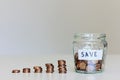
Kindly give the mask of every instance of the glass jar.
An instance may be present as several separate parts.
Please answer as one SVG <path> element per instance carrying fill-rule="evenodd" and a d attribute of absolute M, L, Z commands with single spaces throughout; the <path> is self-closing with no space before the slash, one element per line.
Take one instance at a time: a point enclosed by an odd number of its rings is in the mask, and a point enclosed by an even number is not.
<path fill-rule="evenodd" d="M 74 35 L 73 47 L 74 59 L 75 67 L 75 71 L 79 73 L 95 73 L 102 72 L 104 69 L 105 61 L 106 51 L 107 47 L 106 34 L 92 33 L 78 33 Z"/>

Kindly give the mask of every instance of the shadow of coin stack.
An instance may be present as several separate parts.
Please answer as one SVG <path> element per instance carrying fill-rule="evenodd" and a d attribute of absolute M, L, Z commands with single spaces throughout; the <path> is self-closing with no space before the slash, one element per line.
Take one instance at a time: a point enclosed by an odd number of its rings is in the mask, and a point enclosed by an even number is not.
<path fill-rule="evenodd" d="M 33 69 L 34 69 L 34 73 L 42 73 L 42 67 L 38 66 L 34 66 Z"/>
<path fill-rule="evenodd" d="M 66 62 L 65 60 L 58 60 L 58 69 L 59 73 L 67 73 Z"/>
<path fill-rule="evenodd" d="M 54 65 L 50 63 L 46 63 L 48 64 L 45 64 L 46 68 L 46 73 L 53 73 L 54 71 Z"/>

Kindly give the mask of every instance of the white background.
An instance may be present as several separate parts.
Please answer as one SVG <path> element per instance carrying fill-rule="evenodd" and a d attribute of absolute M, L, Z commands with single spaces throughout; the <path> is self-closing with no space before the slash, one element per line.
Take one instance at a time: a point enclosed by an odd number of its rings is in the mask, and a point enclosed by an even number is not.
<path fill-rule="evenodd" d="M 109 49 L 108 53 L 113 54 L 120 53 L 119 46 L 118 44 L 120 40 L 119 34 L 120 18 L 120 0 L 0 0 L 0 54 L 50 54 L 54 53 L 59 54 L 72 54 L 72 46 L 73 34 L 77 32 L 92 32 L 105 33 L 107 34 L 107 38 L 109 45 Z"/>

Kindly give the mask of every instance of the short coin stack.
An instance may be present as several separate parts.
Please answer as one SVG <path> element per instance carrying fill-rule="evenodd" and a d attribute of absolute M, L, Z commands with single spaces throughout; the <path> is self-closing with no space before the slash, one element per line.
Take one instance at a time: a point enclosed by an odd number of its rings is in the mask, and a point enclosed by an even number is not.
<path fill-rule="evenodd" d="M 66 62 L 65 60 L 58 60 L 58 69 L 59 73 L 67 73 Z"/>
<path fill-rule="evenodd" d="M 38 66 L 34 66 L 33 69 L 34 69 L 34 73 L 42 73 L 42 67 Z"/>
<path fill-rule="evenodd" d="M 30 73 L 30 71 L 31 73 L 30 68 L 23 68 L 23 73 Z"/>
<path fill-rule="evenodd" d="M 53 73 L 54 71 L 54 65 L 50 63 L 46 63 L 48 64 L 45 64 L 46 68 L 46 73 Z"/>
<path fill-rule="evenodd" d="M 12 70 L 12 73 L 20 73 L 20 70 L 19 69 L 16 69 Z"/>

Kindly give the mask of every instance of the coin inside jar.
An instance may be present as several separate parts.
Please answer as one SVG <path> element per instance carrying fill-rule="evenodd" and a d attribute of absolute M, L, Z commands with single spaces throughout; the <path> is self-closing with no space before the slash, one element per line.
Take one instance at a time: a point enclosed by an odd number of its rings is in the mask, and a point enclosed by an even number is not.
<path fill-rule="evenodd" d="M 78 70 L 86 70 L 86 63 L 83 61 L 78 61 L 77 64 L 77 66 L 76 66 Z"/>
<path fill-rule="evenodd" d="M 96 63 L 98 64 L 96 64 L 96 69 L 97 71 L 101 70 L 101 64 Z"/>

